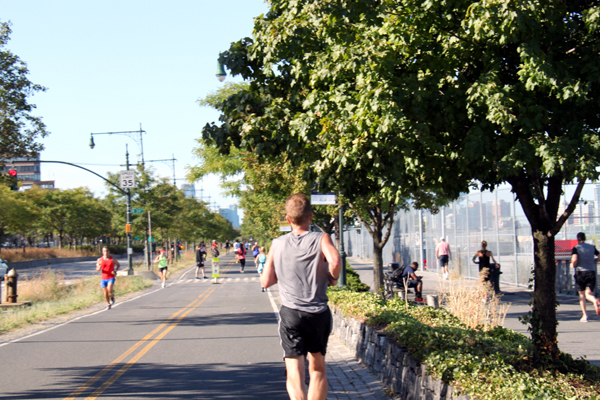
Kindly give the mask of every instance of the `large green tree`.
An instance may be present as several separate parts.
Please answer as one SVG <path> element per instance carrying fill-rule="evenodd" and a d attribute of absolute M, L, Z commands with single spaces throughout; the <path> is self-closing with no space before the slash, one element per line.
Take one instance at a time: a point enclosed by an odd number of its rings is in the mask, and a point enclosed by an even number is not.
<path fill-rule="evenodd" d="M 6 48 L 11 33 L 10 24 L 6 22 L 0 22 L 0 167 L 4 159 L 25 156 L 41 151 L 44 147 L 36 140 L 47 135 L 46 127 L 40 118 L 31 114 L 35 106 L 28 102 L 28 98 L 37 92 L 46 90 L 42 86 L 34 84 L 28 80 L 28 70 L 26 65 L 21 59 Z"/>
<path fill-rule="evenodd" d="M 554 238 L 575 207 L 585 181 L 597 178 L 600 159 L 600 64 L 599 5 L 593 1 L 558 1 L 517 2 L 507 0 L 426 2 L 410 0 L 324 0 L 286 1 L 272 0 L 269 14 L 256 20 L 254 38 L 235 43 L 220 59 L 234 72 L 253 79 L 253 96 L 233 96 L 225 103 L 223 124 L 206 127 L 204 132 L 223 148 L 231 145 L 252 146 L 263 152 L 286 152 L 304 160 L 314 158 L 315 169 L 326 181 L 336 174 L 348 174 L 355 170 L 356 179 L 349 180 L 360 194 L 371 184 L 390 193 L 389 199 L 408 190 L 433 190 L 451 199 L 472 184 L 486 190 L 506 181 L 511 185 L 531 225 L 534 242 L 534 292 L 530 324 L 536 360 L 558 356 L 555 282 Z M 577 189 L 564 213 L 558 214 L 563 184 L 576 181 Z"/>
<path fill-rule="evenodd" d="M 227 155 L 234 147 L 252 152 L 262 161 L 284 156 L 293 167 L 304 167 L 306 182 L 315 182 L 320 191 L 341 193 L 349 205 L 369 204 L 368 213 L 362 208 L 353 208 L 355 215 L 361 219 L 374 239 L 373 253 L 374 289 L 379 290 L 383 282 L 382 250 L 387 242 L 397 207 L 418 192 L 420 196 L 414 200 L 417 207 L 436 205 L 437 198 L 432 191 L 445 177 L 461 184 L 447 185 L 445 196 L 456 196 L 469 185 L 457 179 L 450 165 L 445 168 L 432 168 L 417 164 L 411 154 L 415 149 L 415 143 L 398 134 L 392 120 L 380 118 L 379 113 L 392 107 L 390 103 L 364 104 L 364 93 L 360 85 L 362 79 L 356 72 L 368 59 L 338 60 L 339 65 L 324 64 L 322 59 L 354 47 L 354 37 L 360 33 L 352 26 L 365 18 L 365 13 L 375 14 L 372 2 L 348 1 L 300 2 L 271 1 L 271 10 L 266 16 L 255 20 L 254 40 L 246 38 L 234 44 L 219 58 L 233 73 L 249 80 L 248 89 L 233 94 L 216 106 L 222 113 L 219 123 L 207 124 L 203 131 L 204 139 L 210 141 Z M 341 72 L 345 66 L 351 70 Z"/>

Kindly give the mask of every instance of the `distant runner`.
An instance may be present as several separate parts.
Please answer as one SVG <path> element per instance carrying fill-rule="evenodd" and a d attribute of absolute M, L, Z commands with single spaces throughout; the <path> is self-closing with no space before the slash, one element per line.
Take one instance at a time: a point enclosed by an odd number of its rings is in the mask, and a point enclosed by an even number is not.
<path fill-rule="evenodd" d="M 157 261 L 159 265 L 159 269 L 161 273 L 162 288 L 166 287 L 166 281 L 168 269 L 168 267 L 166 255 L 166 251 L 163 247 L 159 254 L 154 261 L 156 263 Z"/>
<path fill-rule="evenodd" d="M 96 270 L 101 272 L 101 279 L 100 283 L 103 291 L 104 297 L 107 303 L 107 309 L 111 309 L 111 305 L 115 303 L 114 296 L 114 287 L 116 272 L 120 267 L 119 262 L 113 258 L 110 254 L 108 247 L 102 247 L 102 257 L 98 258 L 97 261 Z"/>

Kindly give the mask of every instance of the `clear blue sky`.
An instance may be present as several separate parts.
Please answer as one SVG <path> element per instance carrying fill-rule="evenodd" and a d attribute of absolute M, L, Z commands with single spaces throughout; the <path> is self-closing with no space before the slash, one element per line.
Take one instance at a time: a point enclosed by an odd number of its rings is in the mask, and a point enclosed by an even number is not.
<path fill-rule="evenodd" d="M 107 135 L 94 137 L 96 148 L 89 148 L 90 133 L 139 130 L 140 124 L 147 133 L 143 136 L 145 160 L 176 158 L 175 178 L 185 178 L 186 166 L 196 163 L 192 153 L 203 126 L 218 119 L 217 111 L 197 106 L 196 100 L 219 88 L 220 84 L 215 77 L 217 55 L 228 48 L 230 43 L 252 35 L 253 18 L 267 12 L 269 6 L 262 0 L 84 0 L 0 0 L 0 21 L 12 23 L 12 35 L 7 47 L 28 64 L 30 81 L 47 87 L 47 92 L 37 94 L 30 99 L 37 107 L 34 114 L 42 117 L 51 134 L 42 141 L 45 147 L 41 159 L 66 161 L 83 165 L 102 175 L 121 170 L 125 160 L 125 145 L 129 145 L 130 161 L 139 161 L 140 150 L 135 141 L 125 136 Z M 54 164 L 42 164 L 42 179 L 54 180 L 60 189 L 86 186 L 100 197 L 106 192 L 103 180 L 76 168 Z M 222 207 L 237 200 L 222 196 L 217 180 L 213 177 L 195 184 Z M 158 175 L 172 178 L 172 168 L 164 163 L 151 163 Z M 178 187 L 186 181 L 177 180 Z"/>

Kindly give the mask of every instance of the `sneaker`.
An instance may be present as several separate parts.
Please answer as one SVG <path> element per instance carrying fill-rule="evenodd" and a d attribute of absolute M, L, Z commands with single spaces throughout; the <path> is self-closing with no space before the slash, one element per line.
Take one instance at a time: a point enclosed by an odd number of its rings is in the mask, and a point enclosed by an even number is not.
<path fill-rule="evenodd" d="M 580 320 L 580 322 L 586 322 L 587 324 L 588 320 L 587 316 L 583 316 Z"/>
<path fill-rule="evenodd" d="M 204 276 L 203 279 L 204 280 L 206 280 L 208 278 Z"/>
<path fill-rule="evenodd" d="M 596 299 L 595 305 L 596 309 L 596 312 L 599 317 L 600 315 L 600 299 Z"/>
<path fill-rule="evenodd" d="M 200 278 L 199 277 L 195 277 L 195 279 L 199 280 Z"/>
<path fill-rule="evenodd" d="M 111 309 L 111 304 L 108 304 L 106 309 L 109 310 Z"/>
<path fill-rule="evenodd" d="M 418 297 L 417 299 L 416 297 L 414 301 L 417 302 L 422 302 L 424 301 L 422 297 Z"/>
<path fill-rule="evenodd" d="M 111 304 L 114 304 L 115 303 L 115 299 L 113 295 L 111 298 Z"/>
<path fill-rule="evenodd" d="M 261 292 L 265 292 L 265 288 L 261 288 Z"/>
<path fill-rule="evenodd" d="M 165 286 L 164 282 L 163 284 L 162 282 L 162 288 L 166 287 Z"/>

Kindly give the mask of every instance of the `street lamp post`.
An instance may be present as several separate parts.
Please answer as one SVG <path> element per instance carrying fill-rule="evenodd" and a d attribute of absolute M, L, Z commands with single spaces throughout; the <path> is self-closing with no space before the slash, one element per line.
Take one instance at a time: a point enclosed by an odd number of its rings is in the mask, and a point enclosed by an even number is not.
<path fill-rule="evenodd" d="M 126 188 L 127 195 L 126 218 L 127 249 L 128 271 L 128 275 L 134 275 L 134 272 L 132 262 L 132 253 L 133 255 L 132 246 L 131 221 L 131 188 Z M 126 144 L 126 170 L 130 169 L 128 148 Z"/>
<path fill-rule="evenodd" d="M 146 131 L 142 130 L 142 126 L 140 122 L 140 129 L 137 131 L 127 131 L 109 132 L 95 133 L 91 133 L 89 147 L 94 150 L 95 144 L 93 138 L 94 135 L 120 135 L 127 136 L 133 139 L 139 145 L 141 152 L 142 166 L 143 168 L 145 164 L 144 160 L 143 143 L 143 137 L 142 133 L 146 133 Z M 136 136 L 137 134 L 139 134 L 139 142 Z"/>
<path fill-rule="evenodd" d="M 173 182 L 174 186 L 176 186 L 175 169 L 175 161 L 177 161 L 178 160 L 174 158 L 174 153 L 171 159 L 164 159 L 152 160 L 148 160 L 148 162 L 162 162 L 170 166 L 172 170 L 173 176 Z M 169 165 L 168 162 L 172 162 L 172 165 Z"/>
<path fill-rule="evenodd" d="M 128 275 L 133 275 L 134 273 L 132 259 L 132 253 L 133 255 L 132 246 L 131 223 L 131 190 L 127 187 L 124 192 L 127 196 L 126 213 L 126 225 L 125 230 L 127 237 L 127 249 L 128 271 Z M 99 135 L 106 134 L 110 135 L 115 134 L 122 134 L 128 136 L 137 141 L 134 137 L 130 135 L 130 134 L 139 132 L 140 138 L 140 142 L 139 144 L 142 151 L 142 167 L 144 167 L 142 132 L 146 132 L 141 129 L 141 123 L 139 131 L 110 132 L 100 133 L 91 133 L 89 148 L 94 149 L 95 145 L 93 138 L 94 135 Z M 129 172 L 130 168 L 128 146 L 126 143 L 126 170 Z"/>

